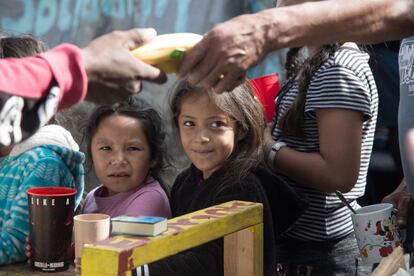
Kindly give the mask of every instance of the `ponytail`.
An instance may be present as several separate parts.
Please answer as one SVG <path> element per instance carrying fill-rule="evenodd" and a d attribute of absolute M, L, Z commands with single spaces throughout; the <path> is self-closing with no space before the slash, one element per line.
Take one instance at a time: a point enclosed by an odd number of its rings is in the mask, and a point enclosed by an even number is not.
<path fill-rule="evenodd" d="M 285 66 L 287 78 L 296 78 L 298 82 L 299 90 L 295 100 L 286 112 L 282 116 L 279 121 L 278 126 L 284 136 L 293 135 L 301 137 L 305 137 L 304 130 L 304 110 L 307 92 L 311 80 L 313 76 L 323 63 L 339 49 L 340 45 L 341 44 L 337 43 L 322 46 L 315 55 L 305 60 L 300 68 L 299 65 L 299 48 L 290 49 L 287 54 L 287 58 Z"/>

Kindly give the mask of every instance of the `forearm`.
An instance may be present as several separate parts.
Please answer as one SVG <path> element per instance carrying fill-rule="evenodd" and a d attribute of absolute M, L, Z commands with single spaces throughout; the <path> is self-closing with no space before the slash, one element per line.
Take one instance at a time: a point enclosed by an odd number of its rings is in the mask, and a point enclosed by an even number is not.
<path fill-rule="evenodd" d="M 333 0 L 307 3 L 286 7 L 269 9 L 255 15 L 259 18 L 266 18 L 267 24 L 267 46 L 268 52 L 282 48 L 307 45 L 322 44 L 334 42 L 354 41 L 358 43 L 371 43 L 396 39 L 414 35 L 414 0 L 372 0 L 368 1 L 352 0 L 345 1 L 341 0 Z"/>
<path fill-rule="evenodd" d="M 333 192 L 338 189 L 342 192 L 348 192 L 356 182 L 358 174 L 358 166 L 350 164 L 347 166 L 340 165 L 341 161 L 337 162 L 333 162 L 324 158 L 320 153 L 310 153 L 297 151 L 286 147 L 280 150 L 277 155 L 274 166 L 276 170 L 284 174 L 295 181 L 300 185 L 316 189 L 325 192 Z"/>
<path fill-rule="evenodd" d="M 6 95 L 18 96 L 33 100 L 38 99 L 45 98 L 54 84 L 60 88 L 60 108 L 66 108 L 79 102 L 85 97 L 87 86 L 87 77 L 83 65 L 81 53 L 79 49 L 73 45 L 65 44 L 57 47 L 36 57 L 29 57 L 20 59 L 12 58 L 2 60 L 0 64 L 0 91 Z"/>
<path fill-rule="evenodd" d="M 41 55 L 42 59 L 46 60 L 50 68 L 54 80 L 61 90 L 61 94 L 59 108 L 67 108 L 80 102 L 85 98 L 87 90 L 87 76 L 84 67 L 83 57 L 80 50 L 76 46 L 69 44 L 63 44 Z"/>

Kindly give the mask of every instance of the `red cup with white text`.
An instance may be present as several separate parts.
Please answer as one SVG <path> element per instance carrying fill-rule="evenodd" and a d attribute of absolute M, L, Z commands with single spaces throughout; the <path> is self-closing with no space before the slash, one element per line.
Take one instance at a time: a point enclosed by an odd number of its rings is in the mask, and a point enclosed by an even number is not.
<path fill-rule="evenodd" d="M 73 223 L 76 189 L 63 187 L 38 187 L 27 190 L 29 210 L 30 230 L 30 242 L 32 250 L 32 269 L 45 272 L 54 272 L 66 270 L 71 260 Z"/>

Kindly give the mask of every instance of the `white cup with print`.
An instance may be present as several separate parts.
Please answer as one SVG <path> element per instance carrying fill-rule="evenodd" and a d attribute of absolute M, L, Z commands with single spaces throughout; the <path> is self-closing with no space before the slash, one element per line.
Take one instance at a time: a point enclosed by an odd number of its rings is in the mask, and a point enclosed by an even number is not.
<path fill-rule="evenodd" d="M 395 214 L 393 205 L 389 203 L 380 203 L 382 204 L 377 204 L 366 206 L 356 210 L 356 214 L 351 214 L 353 224 L 358 245 L 362 259 L 365 264 L 370 264 L 379 263 L 381 259 L 391 254 L 394 248 L 398 247 L 401 243 L 401 235 L 398 227 L 396 215 Z"/>

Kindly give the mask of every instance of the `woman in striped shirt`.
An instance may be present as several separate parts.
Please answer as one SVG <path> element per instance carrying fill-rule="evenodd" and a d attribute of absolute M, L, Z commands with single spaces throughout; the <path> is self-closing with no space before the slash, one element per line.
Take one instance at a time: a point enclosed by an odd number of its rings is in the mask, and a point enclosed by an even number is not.
<path fill-rule="evenodd" d="M 280 91 L 277 101 L 277 109 L 267 139 L 270 165 L 293 187 L 307 197 L 310 203 L 308 208 L 292 227 L 277 242 L 277 261 L 282 264 L 298 265 L 312 267 L 312 275 L 354 275 L 359 254 L 349 211 L 335 194 L 336 190 L 342 191 L 352 207 L 359 208 L 356 199 L 364 194 L 369 161 L 372 149 L 378 106 L 378 98 L 375 83 L 368 62 L 369 56 L 363 52 L 353 43 L 336 44 L 290 49 L 287 55 L 286 68 L 287 81 Z M 308 58 L 300 64 L 299 60 L 306 48 Z"/>

